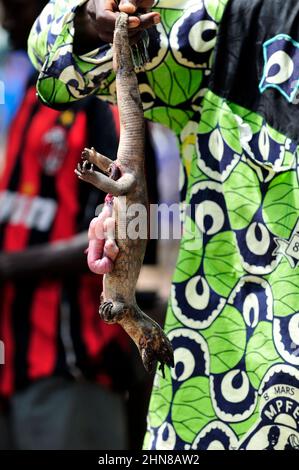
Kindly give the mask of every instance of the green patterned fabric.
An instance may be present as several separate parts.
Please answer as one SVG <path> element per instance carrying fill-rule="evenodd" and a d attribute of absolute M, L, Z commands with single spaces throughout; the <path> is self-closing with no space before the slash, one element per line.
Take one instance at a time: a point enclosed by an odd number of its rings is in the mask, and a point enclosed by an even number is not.
<path fill-rule="evenodd" d="M 138 75 L 146 118 L 170 127 L 177 135 L 180 146 L 182 163 L 180 186 L 182 205 L 185 210 L 183 235 L 168 308 L 165 329 L 173 345 L 176 367 L 167 371 L 164 379 L 157 371 L 151 399 L 145 447 L 152 449 L 255 449 L 299 447 L 299 312 L 299 189 L 297 169 L 297 143 L 270 126 L 262 116 L 215 94 L 209 87 L 216 35 L 228 0 L 159 0 L 154 8 L 161 13 L 162 24 L 151 30 L 149 48 L 150 61 Z M 38 91 L 43 101 L 52 105 L 71 102 L 96 93 L 109 102 L 115 101 L 115 84 L 111 64 L 111 49 L 109 44 L 78 58 L 73 53 L 73 20 L 76 8 L 82 1 L 51 1 L 33 28 L 29 41 L 29 51 L 33 62 L 40 70 Z"/>

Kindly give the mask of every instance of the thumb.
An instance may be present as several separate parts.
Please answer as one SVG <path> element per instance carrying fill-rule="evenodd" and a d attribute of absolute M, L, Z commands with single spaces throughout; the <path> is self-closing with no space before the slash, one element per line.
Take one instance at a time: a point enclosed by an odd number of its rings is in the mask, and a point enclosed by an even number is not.
<path fill-rule="evenodd" d="M 137 9 L 136 0 L 120 0 L 119 5 L 119 10 L 123 12 L 128 14 L 132 14 L 135 13 L 136 9 Z"/>

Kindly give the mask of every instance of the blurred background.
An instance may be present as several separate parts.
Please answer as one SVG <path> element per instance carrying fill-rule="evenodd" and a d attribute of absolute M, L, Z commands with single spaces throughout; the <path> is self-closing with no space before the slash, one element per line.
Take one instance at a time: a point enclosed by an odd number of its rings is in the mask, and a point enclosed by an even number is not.
<path fill-rule="evenodd" d="M 92 97 L 70 108 L 59 111 L 44 107 L 36 97 L 35 84 L 37 76 L 27 57 L 26 42 L 31 26 L 47 1 L 37 0 L 0 0 L 0 129 L 0 338 L 5 344 L 5 364 L 0 366 L 0 449 L 141 449 L 146 426 L 146 415 L 153 378 L 144 372 L 137 350 L 118 326 L 108 326 L 101 322 L 98 313 L 102 280 L 88 272 L 84 252 L 87 246 L 87 230 L 96 208 L 103 200 L 105 195 L 77 180 L 73 171 L 85 146 L 91 146 L 114 159 L 116 155 L 118 139 L 117 110 Z M 153 204 L 178 202 L 179 156 L 174 135 L 162 126 L 150 123 L 147 127 L 146 138 L 147 145 L 146 170 L 150 199 Z M 165 240 L 158 242 L 153 240 L 148 243 L 147 255 L 138 284 L 138 304 L 148 314 L 163 325 L 179 241 Z"/>

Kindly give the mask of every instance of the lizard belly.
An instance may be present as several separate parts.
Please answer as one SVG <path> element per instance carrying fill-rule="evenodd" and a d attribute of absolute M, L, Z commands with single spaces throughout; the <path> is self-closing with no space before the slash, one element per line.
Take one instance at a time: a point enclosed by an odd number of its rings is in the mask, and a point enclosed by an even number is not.
<path fill-rule="evenodd" d="M 109 274 L 105 275 L 104 280 L 104 296 L 105 300 L 116 300 L 131 304 L 135 302 L 135 290 L 145 254 L 147 242 L 147 238 L 143 239 L 133 233 L 133 237 L 130 237 L 130 228 L 132 228 L 132 223 L 136 221 L 136 214 L 128 215 L 124 219 L 124 214 L 120 214 L 121 209 L 123 212 L 124 207 L 116 197 L 113 210 L 116 223 L 116 241 L 119 248 L 119 254 L 116 260 L 113 271 Z M 129 209 L 132 204 L 140 204 L 144 207 L 147 207 L 146 195 L 144 194 L 140 197 L 135 197 L 131 198 L 127 197 L 125 206 L 127 214 L 130 212 Z M 147 219 L 142 222 L 147 224 Z"/>

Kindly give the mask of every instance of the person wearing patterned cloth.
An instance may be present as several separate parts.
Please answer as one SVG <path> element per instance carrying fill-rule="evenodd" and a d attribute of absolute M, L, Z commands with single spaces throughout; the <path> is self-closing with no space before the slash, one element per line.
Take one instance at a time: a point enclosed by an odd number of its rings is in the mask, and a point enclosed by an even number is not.
<path fill-rule="evenodd" d="M 138 75 L 145 117 L 171 128 L 178 138 L 182 158 L 181 179 L 181 201 L 185 208 L 184 229 L 166 320 L 165 329 L 173 345 L 176 366 L 163 377 L 157 371 L 150 406 L 145 447 L 151 449 L 237 449 L 298 448 L 299 424 L 299 190 L 298 153 L 299 125 L 298 89 L 299 85 L 299 42 L 298 23 L 299 5 L 297 0 L 134 0 L 120 3 L 119 8 L 131 12 L 130 27 L 132 41 L 136 41 L 144 28 L 149 28 L 148 62 Z M 108 101 L 114 101 L 115 84 L 112 69 L 111 40 L 118 7 L 115 1 L 54 1 L 49 3 L 35 24 L 29 40 L 29 54 L 40 73 L 37 88 L 42 101 L 52 106 L 75 101 L 94 93 Z"/>

